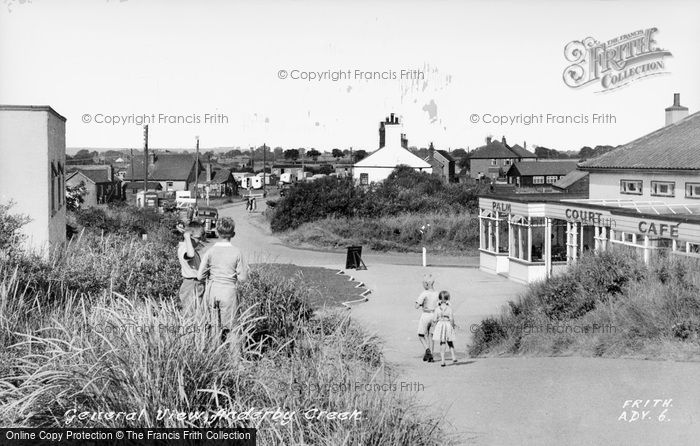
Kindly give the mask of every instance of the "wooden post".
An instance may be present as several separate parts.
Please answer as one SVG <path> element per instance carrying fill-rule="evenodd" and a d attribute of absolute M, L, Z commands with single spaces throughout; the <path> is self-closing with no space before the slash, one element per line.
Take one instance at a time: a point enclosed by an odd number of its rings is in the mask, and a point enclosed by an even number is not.
<path fill-rule="evenodd" d="M 195 198 L 195 207 L 197 206 L 198 202 L 198 191 L 199 169 L 199 138 L 200 137 L 196 136 L 196 145 L 195 168 L 195 186 L 194 190 Z"/>

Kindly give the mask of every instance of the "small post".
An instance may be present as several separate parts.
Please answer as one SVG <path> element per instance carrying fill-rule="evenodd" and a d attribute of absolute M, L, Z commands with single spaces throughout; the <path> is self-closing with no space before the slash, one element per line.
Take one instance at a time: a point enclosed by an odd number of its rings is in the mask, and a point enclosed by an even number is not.
<path fill-rule="evenodd" d="M 422 266 L 425 267 L 427 266 L 427 250 L 425 246 L 423 246 L 422 251 Z"/>
<path fill-rule="evenodd" d="M 422 249 L 422 266 L 425 267 L 427 266 L 427 249 L 425 245 L 425 238 L 428 228 L 429 230 L 430 224 L 424 224 L 420 229 L 421 237 L 423 246 Z"/>

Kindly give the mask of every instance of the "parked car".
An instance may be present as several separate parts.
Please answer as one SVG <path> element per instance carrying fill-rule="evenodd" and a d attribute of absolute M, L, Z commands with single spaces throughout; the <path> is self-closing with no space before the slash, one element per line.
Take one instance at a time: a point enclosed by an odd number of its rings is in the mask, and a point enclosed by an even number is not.
<path fill-rule="evenodd" d="M 216 235 L 215 231 L 219 216 L 217 208 L 209 207 L 199 207 L 196 212 L 196 218 L 203 226 L 206 234 L 215 236 Z"/>

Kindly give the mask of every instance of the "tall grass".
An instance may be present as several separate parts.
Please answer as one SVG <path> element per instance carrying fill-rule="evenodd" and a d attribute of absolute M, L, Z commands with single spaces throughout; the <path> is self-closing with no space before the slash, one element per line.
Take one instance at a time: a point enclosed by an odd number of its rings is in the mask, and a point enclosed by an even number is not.
<path fill-rule="evenodd" d="M 419 252 L 424 245 L 433 251 L 448 253 L 461 253 L 474 251 L 478 244 L 479 231 L 478 218 L 466 212 L 460 213 L 432 212 L 428 213 L 408 214 L 374 218 L 328 218 L 318 221 L 302 224 L 299 228 L 288 231 L 281 235 L 286 242 L 296 245 L 330 248 L 339 248 L 354 244 L 364 245 L 374 250 L 385 251 Z M 421 233 L 421 227 L 426 227 L 425 234 Z"/>
<path fill-rule="evenodd" d="M 621 357 L 638 357 L 655 359 L 700 360 L 700 264 L 698 260 L 679 257 L 657 257 L 649 267 L 629 252 L 608 252 L 598 255 L 586 255 L 575 265 L 562 274 L 532 285 L 522 297 L 503 308 L 500 315 L 484 319 L 476 330 L 470 352 L 473 356 L 513 354 L 538 355 L 571 355 Z"/>
<path fill-rule="evenodd" d="M 0 426 L 63 426 L 78 412 L 112 412 L 139 413 L 137 418 L 72 420 L 71 426 L 109 427 L 257 427 L 260 444 L 311 444 L 426 445 L 449 444 L 438 416 L 432 416 L 406 395 L 369 389 L 365 385 L 393 383 L 392 369 L 384 360 L 379 340 L 358 327 L 346 312 L 313 312 L 307 308 L 308 290 L 297 288 L 294 282 L 270 272 L 254 271 L 251 280 L 243 287 L 238 325 L 223 344 L 205 309 L 181 312 L 166 285 L 150 282 L 129 267 L 175 248 L 152 237 L 146 242 L 124 234 L 98 235 L 93 232 L 73 241 L 63 253 L 57 253 L 50 264 L 38 266 L 39 271 L 57 271 L 56 280 L 38 281 L 36 271 L 27 267 L 34 259 L 21 258 L 0 264 Z M 220 410 L 244 411 L 251 408 L 296 411 L 287 425 L 271 419 L 239 421 L 215 416 Z M 344 412 L 361 411 L 360 420 L 348 421 L 307 419 L 303 414 L 310 409 Z M 157 418 L 159 409 L 200 414 L 189 419 Z M 95 284 L 89 288 L 69 279 L 79 267 L 87 271 L 81 280 Z M 124 281 L 137 284 L 123 289 Z M 118 279 L 133 270 L 133 277 Z M 177 284 L 177 273 L 168 279 Z"/>

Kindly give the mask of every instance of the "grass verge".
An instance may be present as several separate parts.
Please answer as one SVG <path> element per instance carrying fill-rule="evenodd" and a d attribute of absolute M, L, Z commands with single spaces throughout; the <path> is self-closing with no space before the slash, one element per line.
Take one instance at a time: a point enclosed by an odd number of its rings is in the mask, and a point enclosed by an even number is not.
<path fill-rule="evenodd" d="M 629 251 L 586 255 L 564 273 L 530 286 L 523 296 L 503 308 L 501 314 L 483 320 L 474 334 L 474 339 L 469 351 L 472 356 L 493 356 L 512 355 L 629 357 L 634 358 L 684 360 L 700 361 L 700 264 L 698 260 L 678 257 L 657 258 L 649 267 Z"/>

